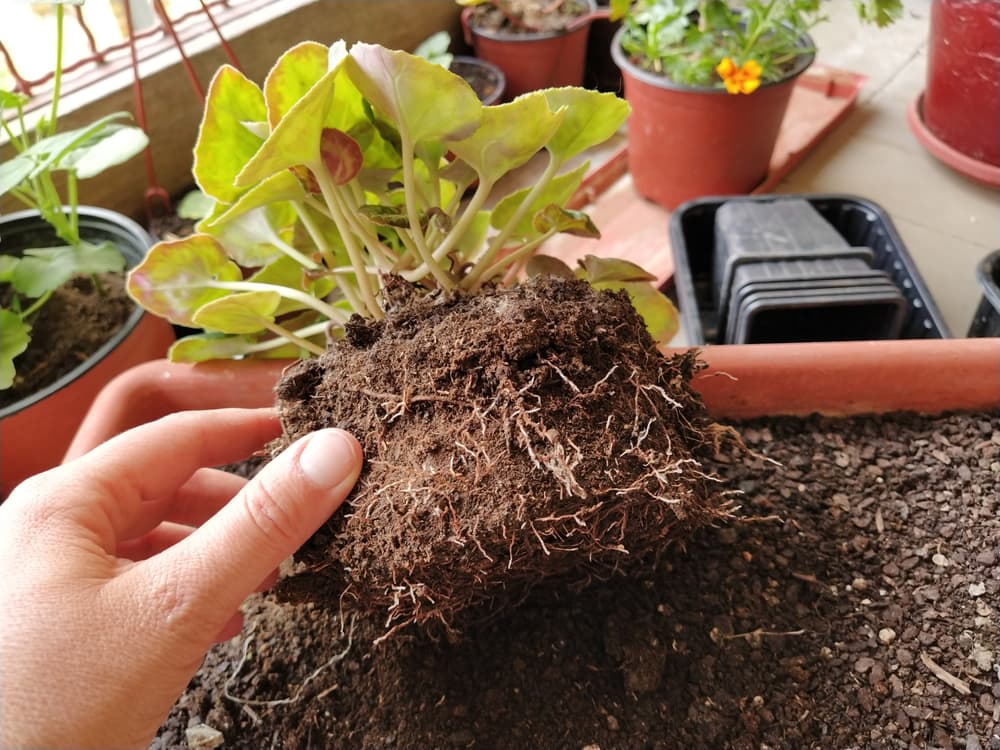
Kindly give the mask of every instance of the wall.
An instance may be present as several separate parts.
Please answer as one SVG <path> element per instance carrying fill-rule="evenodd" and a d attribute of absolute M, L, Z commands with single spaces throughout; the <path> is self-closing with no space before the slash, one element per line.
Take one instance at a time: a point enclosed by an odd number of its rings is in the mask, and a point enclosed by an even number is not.
<path fill-rule="evenodd" d="M 454 39 L 459 39 L 459 9 L 454 0 L 276 0 L 222 28 L 224 37 L 229 41 L 247 76 L 260 84 L 272 64 L 283 51 L 299 41 L 312 40 L 328 44 L 343 37 L 348 43 L 361 40 L 409 50 L 440 28 L 450 30 Z M 141 71 L 151 153 L 158 183 L 172 196 L 191 185 L 191 155 L 201 116 L 201 102 L 182 68 L 175 51 L 142 64 Z M 144 196 L 148 184 L 142 156 L 90 180 L 80 182 L 80 203 L 109 207 L 143 221 L 145 217 Z M 131 72 L 119 74 L 64 99 L 60 128 L 75 128 L 116 110 L 134 112 Z M 215 70 L 227 60 L 216 39 L 210 36 L 184 46 L 205 89 Z M 0 211 L 5 213 L 23 207 L 7 197 L 0 202 Z M 0 150 L 0 159 L 10 158 L 9 145 Z"/>

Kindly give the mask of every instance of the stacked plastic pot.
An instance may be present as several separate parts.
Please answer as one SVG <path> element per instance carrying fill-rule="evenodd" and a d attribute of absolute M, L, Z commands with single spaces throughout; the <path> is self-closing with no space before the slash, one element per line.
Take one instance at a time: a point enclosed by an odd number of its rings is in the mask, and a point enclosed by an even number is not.
<path fill-rule="evenodd" d="M 946 329 L 906 250 L 884 212 L 866 200 L 843 196 L 761 197 L 703 198 L 682 205 L 671 218 L 671 241 L 675 256 L 677 293 L 690 342 L 739 344 L 808 341 L 869 340 L 949 336 Z"/>

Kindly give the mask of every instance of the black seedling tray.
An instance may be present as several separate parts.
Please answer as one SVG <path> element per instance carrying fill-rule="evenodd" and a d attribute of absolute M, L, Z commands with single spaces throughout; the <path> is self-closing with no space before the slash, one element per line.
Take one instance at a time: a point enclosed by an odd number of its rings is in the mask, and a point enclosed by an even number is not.
<path fill-rule="evenodd" d="M 982 289 L 983 295 L 968 332 L 968 337 L 1000 337 L 1000 249 L 986 256 L 977 268 L 977 278 Z"/>
<path fill-rule="evenodd" d="M 806 199 L 852 248 L 869 248 L 872 252 L 872 268 L 884 271 L 906 300 L 906 309 L 899 338 L 949 338 L 950 333 L 922 278 L 886 212 L 873 202 L 862 198 L 840 195 L 804 195 L 799 197 Z M 683 324 L 690 345 L 721 343 L 719 311 L 715 298 L 713 279 L 716 211 L 726 202 L 763 202 L 787 199 L 787 196 L 723 196 L 700 198 L 686 203 L 676 209 L 671 218 L 669 231 L 675 266 L 674 281 Z"/>

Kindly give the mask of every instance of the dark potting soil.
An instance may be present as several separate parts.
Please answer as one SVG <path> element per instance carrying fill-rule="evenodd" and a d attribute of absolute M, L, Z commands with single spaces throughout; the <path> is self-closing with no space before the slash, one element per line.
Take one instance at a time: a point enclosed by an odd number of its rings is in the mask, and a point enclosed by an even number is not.
<path fill-rule="evenodd" d="M 279 605 L 266 595 L 248 602 L 245 635 L 214 648 L 151 746 L 159 750 L 185 748 L 185 731 L 204 737 L 220 731 L 226 748 L 564 748 L 568 750 L 678 748 L 686 750 L 1000 748 L 1000 414 L 953 415 L 935 418 L 898 414 L 879 418 L 761 420 L 737 425 L 750 447 L 781 464 L 729 454 L 710 465 L 730 487 L 743 490 L 741 520 L 698 531 L 685 547 L 671 546 L 648 574 L 594 584 L 586 589 L 541 590 L 503 617 L 467 630 L 461 643 L 433 642 L 416 633 L 371 647 L 383 622 L 305 605 Z"/>
<path fill-rule="evenodd" d="M 125 292 L 123 273 L 101 274 L 100 279 L 103 294 L 96 289 L 91 278 L 84 276 L 74 278 L 55 291 L 53 295 L 32 319 L 31 342 L 27 350 L 15 359 L 16 374 L 13 386 L 0 392 L 0 407 L 7 406 L 48 386 L 83 362 L 113 336 L 125 323 L 134 309 L 134 304 Z"/>
<path fill-rule="evenodd" d="M 536 277 L 516 287 L 468 295 L 423 296 L 400 280 L 386 290 L 389 310 L 382 322 L 353 317 L 343 337 L 324 356 L 290 366 L 276 387 L 277 405 L 286 436 L 274 449 L 318 428 L 338 426 L 360 437 L 366 458 L 365 468 L 344 512 L 335 515 L 296 555 L 300 570 L 279 587 L 290 598 L 379 614 L 390 633 L 413 624 L 453 634 L 467 616 L 477 620 L 515 603 L 534 587 L 556 578 L 576 586 L 648 565 L 647 558 L 729 513 L 730 499 L 701 465 L 733 432 L 712 423 L 688 382 L 696 365 L 692 355 L 663 357 L 625 294 L 597 293 L 583 281 Z"/>
<path fill-rule="evenodd" d="M 494 0 L 494 2 L 474 6 L 471 23 L 475 28 L 491 32 L 501 32 L 514 34 L 563 31 L 576 19 L 589 11 L 589 6 L 580 0 Z"/>
<path fill-rule="evenodd" d="M 489 101 L 499 87 L 499 80 L 494 70 L 477 61 L 473 62 L 455 59 L 450 66 L 450 70 L 464 79 L 473 89 L 481 102 Z"/>

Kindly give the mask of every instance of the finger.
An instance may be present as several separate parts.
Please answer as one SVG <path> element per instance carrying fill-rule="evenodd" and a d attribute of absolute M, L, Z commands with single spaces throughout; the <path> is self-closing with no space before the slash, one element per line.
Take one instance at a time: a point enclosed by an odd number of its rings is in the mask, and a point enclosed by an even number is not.
<path fill-rule="evenodd" d="M 186 525 L 170 523 L 163 523 L 152 530 L 140 536 L 119 543 L 116 552 L 117 556 L 128 560 L 137 561 L 145 560 L 171 547 L 186 538 L 194 531 L 194 527 Z"/>
<path fill-rule="evenodd" d="M 198 527 L 222 508 L 245 486 L 247 479 L 218 469 L 199 469 L 185 484 L 175 491 L 140 503 L 128 526 L 120 531 L 119 538 L 130 539 L 147 533 L 161 523 L 166 521 Z"/>
<path fill-rule="evenodd" d="M 181 412 L 121 434 L 85 455 L 44 474 L 45 487 L 34 487 L 47 497 L 49 516 L 59 519 L 70 519 L 95 533 L 98 542 L 108 551 L 114 550 L 118 539 L 142 516 L 142 503 L 172 496 L 199 468 L 226 464 L 246 457 L 280 434 L 280 424 L 272 411 L 267 409 L 226 409 L 200 412 Z"/>
<path fill-rule="evenodd" d="M 250 592 L 276 567 L 306 541 L 339 506 L 358 479 L 362 463 L 361 449 L 354 437 L 340 430 L 326 429 L 300 439 L 263 469 L 224 509 L 181 542 L 127 573 L 140 580 L 120 582 L 136 590 L 154 592 L 151 601 L 165 603 L 172 611 L 151 614 L 162 621 L 187 622 L 192 631 L 212 633 L 222 627 Z M 166 586 L 169 590 L 160 595 L 155 591 Z"/>
<path fill-rule="evenodd" d="M 278 570 L 274 568 L 265 578 L 262 582 L 258 584 L 254 591 L 259 593 L 270 589 L 277 581 L 280 575 Z"/>
<path fill-rule="evenodd" d="M 213 643 L 221 643 L 234 637 L 240 634 L 242 630 L 244 622 L 243 614 L 238 610 L 218 632 L 213 639 Z"/>

